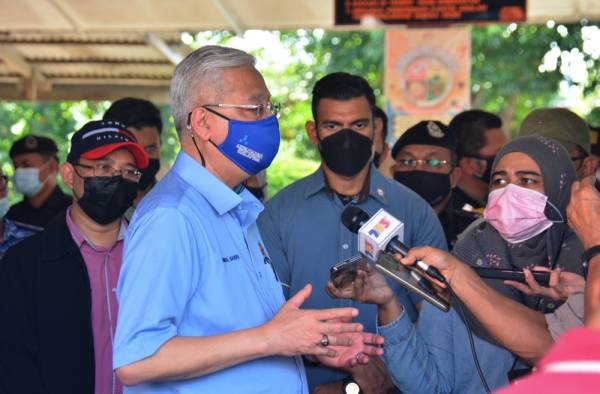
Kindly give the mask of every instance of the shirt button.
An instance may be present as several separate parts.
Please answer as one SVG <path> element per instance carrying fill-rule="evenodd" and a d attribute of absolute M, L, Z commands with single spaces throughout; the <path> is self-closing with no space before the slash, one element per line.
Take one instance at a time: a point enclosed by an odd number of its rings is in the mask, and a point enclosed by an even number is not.
<path fill-rule="evenodd" d="M 346 250 L 350 247 L 349 246 L 347 243 L 344 243 L 342 246 L 343 249 Z"/>

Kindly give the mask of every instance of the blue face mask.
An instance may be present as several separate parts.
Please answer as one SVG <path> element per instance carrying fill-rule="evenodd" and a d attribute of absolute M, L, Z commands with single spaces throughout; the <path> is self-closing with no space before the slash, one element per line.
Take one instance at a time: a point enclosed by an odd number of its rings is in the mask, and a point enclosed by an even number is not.
<path fill-rule="evenodd" d="M 222 118 L 226 119 L 229 123 L 227 137 L 219 146 L 210 140 L 213 145 L 230 160 L 249 175 L 255 175 L 269 166 L 275 157 L 278 151 L 280 143 L 280 135 L 277 117 L 274 115 L 255 121 L 241 121 L 231 119 L 207 107 L 203 107 L 207 110 Z"/>
<path fill-rule="evenodd" d="M 43 185 L 43 182 L 39 180 L 39 176 L 40 168 L 30 167 L 32 168 L 16 168 L 13 178 L 13 183 L 17 192 L 23 194 L 28 197 L 36 195 L 41 189 Z"/>

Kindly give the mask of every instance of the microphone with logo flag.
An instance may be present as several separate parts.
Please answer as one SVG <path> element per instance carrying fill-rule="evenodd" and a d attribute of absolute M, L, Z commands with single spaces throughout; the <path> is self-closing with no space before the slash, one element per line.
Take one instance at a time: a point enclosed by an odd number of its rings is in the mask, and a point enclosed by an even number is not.
<path fill-rule="evenodd" d="M 350 204 L 342 213 L 341 220 L 344 225 L 351 231 L 358 234 L 358 238 L 359 252 L 367 257 L 374 262 L 377 260 L 382 252 L 397 253 L 405 257 L 410 249 L 400 241 L 404 233 L 404 224 L 381 208 L 372 218 L 367 212 L 356 206 Z M 417 261 L 416 266 L 432 277 L 445 284 L 445 279 L 437 269 L 421 261 Z"/>

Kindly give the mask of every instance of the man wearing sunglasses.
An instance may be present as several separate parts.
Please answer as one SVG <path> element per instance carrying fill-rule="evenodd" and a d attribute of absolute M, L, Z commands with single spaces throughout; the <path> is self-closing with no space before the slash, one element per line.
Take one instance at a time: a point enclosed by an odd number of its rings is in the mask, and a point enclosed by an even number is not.
<path fill-rule="evenodd" d="M 118 308 L 114 291 L 121 266 L 124 235 L 128 226 L 122 215 L 131 205 L 136 196 L 142 169 L 148 165 L 148 159 L 143 149 L 121 123 L 109 121 L 94 121 L 88 123 L 73 135 L 67 161 L 60 168 L 61 179 L 72 191 L 72 205 L 56 216 L 42 232 L 9 249 L 0 266 L 0 315 L 3 319 L 0 329 L 0 388 L 11 393 L 121 394 L 123 390 L 112 370 L 113 341 Z"/>
<path fill-rule="evenodd" d="M 460 209 L 456 209 L 452 203 L 452 192 L 459 183 L 462 173 L 461 168 L 457 166 L 456 141 L 454 135 L 446 125 L 438 121 L 428 120 L 422 121 L 408 129 L 397 141 L 393 146 L 392 153 L 395 163 L 391 169 L 394 179 L 413 190 L 429 203 L 438 216 L 444 230 L 449 249 L 454 245 L 456 238 L 470 223 L 478 218 L 476 214 Z"/>
<path fill-rule="evenodd" d="M 0 165 L 0 261 L 9 247 L 17 244 L 26 238 L 40 231 L 41 228 L 36 227 L 13 221 L 6 218 L 6 214 L 9 208 L 8 191 L 8 177 L 3 172 L 3 171 Z"/>

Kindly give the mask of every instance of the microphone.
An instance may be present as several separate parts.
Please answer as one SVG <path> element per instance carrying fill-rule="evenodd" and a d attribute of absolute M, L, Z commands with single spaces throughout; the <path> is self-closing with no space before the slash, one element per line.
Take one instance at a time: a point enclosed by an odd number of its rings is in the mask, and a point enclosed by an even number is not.
<path fill-rule="evenodd" d="M 373 261 L 377 260 L 381 252 L 397 253 L 405 256 L 408 254 L 409 248 L 399 240 L 404 234 L 404 224 L 381 208 L 372 218 L 368 213 L 356 206 L 350 205 L 342 211 L 341 221 L 350 231 L 358 234 L 359 248 L 359 252 L 365 255 Z M 427 264 L 422 261 L 418 260 L 415 265 L 421 269 L 432 277 L 443 283 L 446 283 L 444 276 L 434 267 Z"/>

